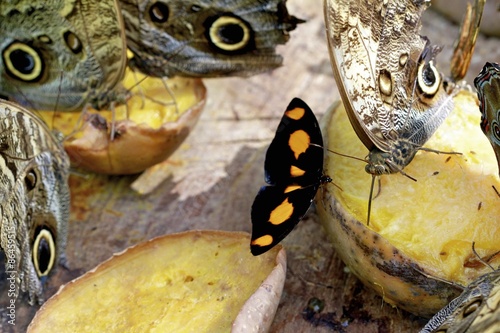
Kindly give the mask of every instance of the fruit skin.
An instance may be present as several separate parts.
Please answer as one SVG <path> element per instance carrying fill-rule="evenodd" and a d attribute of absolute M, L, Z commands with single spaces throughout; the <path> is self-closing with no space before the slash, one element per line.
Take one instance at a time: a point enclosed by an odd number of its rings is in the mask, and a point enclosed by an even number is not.
<path fill-rule="evenodd" d="M 83 134 L 79 138 L 66 141 L 64 145 L 73 165 L 98 173 L 113 175 L 122 175 L 139 173 L 152 166 L 165 160 L 179 147 L 196 125 L 206 102 L 206 89 L 201 80 L 197 79 L 192 82 L 194 93 L 198 102 L 180 115 L 176 121 L 163 123 L 160 128 L 153 128 L 143 123 L 139 124 L 130 120 L 122 120 L 116 121 L 116 137 L 111 141 L 109 132 L 110 122 L 104 127 L 102 121 L 85 121 L 82 130 Z M 99 114 L 91 114 L 88 116 L 96 118 Z"/>
<path fill-rule="evenodd" d="M 186 112 L 175 122 L 167 123 L 158 129 L 153 129 L 141 124 L 137 124 L 131 121 L 118 121 L 115 130 L 120 134 L 111 141 L 107 130 L 103 130 L 89 122 L 85 123 L 83 130 L 83 137 L 65 144 L 65 148 L 73 163 L 77 166 L 94 172 L 115 175 L 135 174 L 141 172 L 150 167 L 165 160 L 182 144 L 196 124 L 205 103 L 205 98 L 196 105 Z"/>
<path fill-rule="evenodd" d="M 462 292 L 462 287 L 435 278 L 416 262 L 393 246 L 385 239 L 375 232 L 367 228 L 365 224 L 358 221 L 348 212 L 334 196 L 334 186 L 322 186 L 319 190 L 315 201 L 318 215 L 339 256 L 350 270 L 354 274 L 365 284 L 381 295 L 386 302 L 417 315 L 425 317 L 431 317 L 439 310 Z M 328 143 L 328 129 L 333 112 L 346 112 L 338 108 L 341 103 L 335 103 L 325 114 L 320 122 L 325 143 Z M 324 169 L 327 170 L 330 153 L 326 153 L 325 158 Z"/>

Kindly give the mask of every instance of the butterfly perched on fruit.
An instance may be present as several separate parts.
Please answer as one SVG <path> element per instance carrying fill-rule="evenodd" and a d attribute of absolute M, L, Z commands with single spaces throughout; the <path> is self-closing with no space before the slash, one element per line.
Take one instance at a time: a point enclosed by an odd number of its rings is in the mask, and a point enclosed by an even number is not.
<path fill-rule="evenodd" d="M 323 162 L 324 152 L 322 134 L 317 119 L 307 104 L 298 98 L 294 98 L 288 106 L 277 128 L 276 134 L 267 151 L 264 168 L 266 181 L 269 185 L 261 188 L 255 199 L 251 210 L 252 228 L 251 251 L 253 255 L 259 255 L 269 250 L 288 235 L 306 213 L 321 183 L 332 182 L 328 176 L 323 175 Z"/>
<path fill-rule="evenodd" d="M 481 118 L 481 129 L 489 140 L 493 148 L 497 158 L 497 161 L 500 161 L 500 65 L 496 63 L 491 63 L 487 62 L 479 74 L 474 80 L 474 84 L 477 90 L 477 93 L 480 104 Z"/>
<path fill-rule="evenodd" d="M 379 1 L 325 0 L 325 22 L 332 66 L 337 85 L 350 121 L 357 135 L 369 151 L 365 170 L 374 176 L 385 174 L 400 173 L 407 175 L 402 171 L 413 159 L 416 154 L 441 124 L 453 108 L 454 84 L 444 80 L 434 65 L 434 58 L 441 49 L 431 45 L 428 39 L 419 34 L 422 14 L 431 1 L 403 1 L 399 0 Z M 370 196 L 370 204 L 373 190 L 373 180 Z"/>

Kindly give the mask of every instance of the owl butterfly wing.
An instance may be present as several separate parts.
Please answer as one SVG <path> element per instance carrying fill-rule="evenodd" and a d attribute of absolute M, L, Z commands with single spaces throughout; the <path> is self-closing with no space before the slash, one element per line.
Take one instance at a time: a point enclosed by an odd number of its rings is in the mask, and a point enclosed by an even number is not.
<path fill-rule="evenodd" d="M 0 228 L 0 245 L 6 256 L 6 272 L 9 278 L 12 274 L 20 279 L 17 291 L 28 292 L 30 304 L 41 300 L 43 283 L 56 263 L 64 260 L 69 214 L 69 189 L 68 184 L 69 160 L 61 144 L 57 141 L 43 122 L 29 111 L 9 102 L 0 100 L 0 201 L 2 216 Z"/>
<path fill-rule="evenodd" d="M 425 0 L 403 1 L 395 0 L 383 1 L 325 0 L 325 19 L 332 66 L 339 90 L 351 122 L 358 136 L 369 150 L 375 147 L 383 151 L 390 151 L 392 142 L 399 138 L 406 139 L 418 146 L 422 145 L 438 127 L 452 108 L 452 97 L 444 90 L 441 76 L 431 63 L 437 49 L 429 45 L 427 39 L 419 35 L 421 15 L 430 2 Z"/>
<path fill-rule="evenodd" d="M 275 136 L 266 153 L 265 166 L 266 182 L 272 186 L 262 186 L 255 199 L 251 210 L 252 228 L 251 253 L 255 255 L 261 254 L 272 248 L 290 233 L 307 211 L 322 181 L 323 171 L 323 144 L 321 132 L 316 118 L 311 110 L 302 100 L 296 98 L 291 101 L 280 122 Z"/>
<path fill-rule="evenodd" d="M 253 0 L 224 0 L 187 2 L 182 0 L 149 1 L 120 0 L 126 28 L 127 44 L 134 56 L 130 64 L 149 75 L 156 76 L 169 76 L 212 77 L 233 75 L 247 76 L 273 69 L 282 65 L 282 57 L 276 53 L 275 49 L 277 45 L 286 43 L 289 38 L 288 32 L 294 29 L 301 20 L 289 15 L 286 6 L 286 0 L 257 1 Z"/>
<path fill-rule="evenodd" d="M 491 63 L 487 62 L 479 74 L 474 80 L 474 84 L 477 90 L 477 93 L 480 104 L 481 118 L 481 128 L 486 136 L 489 140 L 496 154 L 497 160 L 500 165 L 500 65 L 496 63 Z"/>
<path fill-rule="evenodd" d="M 1 2 L 0 7 L 0 50 L 1 54 L 0 69 L 0 95 L 16 101 L 21 104 L 39 109 L 75 110 L 88 103 L 97 108 L 116 98 L 111 92 L 124 76 L 126 61 L 126 43 L 124 35 L 123 20 L 116 0 L 86 0 L 70 1 L 60 0 L 46 1 L 36 0 L 34 1 L 19 1 L 14 4 Z"/>
<path fill-rule="evenodd" d="M 497 270 L 482 276 L 468 286 L 460 296 L 453 300 L 436 314 L 425 326 L 419 333 L 443 332 L 452 333 L 466 332 L 470 333 L 497 332 L 500 319 L 500 271 Z"/>

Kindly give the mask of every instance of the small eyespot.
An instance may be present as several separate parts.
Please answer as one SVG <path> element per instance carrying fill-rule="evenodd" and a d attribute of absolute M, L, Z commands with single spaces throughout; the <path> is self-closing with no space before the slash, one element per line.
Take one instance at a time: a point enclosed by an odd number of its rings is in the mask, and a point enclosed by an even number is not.
<path fill-rule="evenodd" d="M 424 62 L 419 65 L 418 70 L 418 85 L 421 91 L 426 95 L 431 96 L 437 93 L 439 89 L 441 82 L 441 77 L 435 66 L 430 62 Z"/>
<path fill-rule="evenodd" d="M 52 41 L 49 36 L 45 35 L 42 35 L 38 36 L 38 41 L 45 44 L 52 44 Z"/>
<path fill-rule="evenodd" d="M 35 236 L 35 240 L 33 244 L 33 250 L 32 257 L 36 272 L 39 277 L 47 276 L 50 272 L 54 265 L 55 261 L 56 254 L 55 245 L 54 239 L 52 234 L 49 230 L 41 228 Z"/>
<path fill-rule="evenodd" d="M 63 35 L 65 42 L 68 47 L 74 54 L 78 54 L 82 51 L 83 47 L 81 42 L 77 35 L 70 31 L 66 31 Z"/>
<path fill-rule="evenodd" d="M 463 316 L 464 318 L 470 315 L 479 309 L 482 302 L 480 301 L 482 300 L 477 300 L 470 304 L 466 307 L 465 308 L 463 312 Z"/>
<path fill-rule="evenodd" d="M 8 149 L 9 147 L 8 138 L 5 136 L 0 136 L 0 151 L 4 151 Z"/>
<path fill-rule="evenodd" d="M 248 49 L 250 44 L 252 41 L 252 31 L 250 27 L 246 22 L 239 18 L 225 15 L 226 16 L 221 16 L 214 20 L 208 27 L 208 33 L 207 37 L 210 43 L 219 50 L 226 52 L 240 52 Z"/>
<path fill-rule="evenodd" d="M 24 179 L 27 190 L 30 191 L 34 189 L 36 187 L 37 183 L 37 175 L 33 169 L 32 169 L 27 172 L 25 177 Z"/>
<path fill-rule="evenodd" d="M 149 16 L 152 22 L 154 23 L 161 24 L 167 22 L 169 18 L 170 13 L 169 8 L 166 4 L 159 2 L 155 2 L 149 9 Z"/>
<path fill-rule="evenodd" d="M 391 74 L 388 70 L 384 69 L 380 70 L 378 79 L 379 83 L 379 89 L 382 95 L 387 96 L 391 96 L 393 92 L 393 87 L 392 76 Z"/>
<path fill-rule="evenodd" d="M 409 58 L 409 57 L 408 53 L 404 53 L 400 55 L 399 60 L 399 64 L 401 68 L 405 66 L 406 66 L 407 62 Z"/>
<path fill-rule="evenodd" d="M 191 11 L 193 12 L 197 12 L 201 11 L 202 7 L 198 5 L 194 4 L 191 7 Z"/>
<path fill-rule="evenodd" d="M 7 46 L 2 53 L 2 57 L 6 67 L 6 72 L 11 76 L 16 79 L 27 82 L 34 82 L 40 80 L 43 74 L 44 64 L 40 53 L 34 48 L 26 44 L 19 42 L 14 42 Z"/>
<path fill-rule="evenodd" d="M 499 141 L 500 143 L 500 128 L 498 123 L 496 122 L 498 121 L 492 121 L 491 126 L 491 130 L 494 136 L 498 143 Z"/>

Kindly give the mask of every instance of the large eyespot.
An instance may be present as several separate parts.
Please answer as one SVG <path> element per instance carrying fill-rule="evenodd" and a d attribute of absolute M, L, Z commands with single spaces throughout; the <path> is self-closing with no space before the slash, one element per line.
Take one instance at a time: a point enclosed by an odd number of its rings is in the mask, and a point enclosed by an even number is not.
<path fill-rule="evenodd" d="M 418 74 L 417 78 L 418 82 L 418 86 L 422 92 L 426 95 L 431 96 L 437 93 L 441 83 L 441 77 L 435 66 L 430 62 L 423 61 L 418 68 Z"/>
<path fill-rule="evenodd" d="M 34 48 L 26 44 L 19 42 L 14 42 L 5 48 L 2 54 L 3 61 L 5 65 L 7 73 L 14 78 L 26 82 L 36 82 L 43 76 L 44 66 L 43 60 L 41 54 Z"/>
<path fill-rule="evenodd" d="M 38 179 L 36 172 L 32 169 L 30 170 L 28 170 L 24 179 L 27 190 L 30 191 L 34 189 L 36 187 Z"/>
<path fill-rule="evenodd" d="M 83 48 L 82 44 L 80 40 L 77 35 L 70 31 L 66 31 L 63 35 L 66 44 L 71 51 L 75 54 L 77 54 L 81 52 Z"/>
<path fill-rule="evenodd" d="M 224 52 L 235 53 L 244 51 L 250 48 L 250 46 L 253 41 L 252 31 L 248 23 L 237 17 L 226 15 L 219 16 L 219 17 L 207 25 L 207 37 L 212 46 Z"/>
<path fill-rule="evenodd" d="M 149 10 L 149 14 L 150 20 L 154 23 L 161 24 L 167 22 L 169 18 L 170 12 L 169 8 L 166 4 L 159 2 L 157 2 L 150 6 Z"/>
<path fill-rule="evenodd" d="M 33 250 L 32 257 L 36 272 L 39 277 L 47 276 L 50 272 L 54 265 L 55 261 L 56 254 L 55 243 L 54 238 L 52 234 L 49 230 L 41 228 L 35 235 L 35 239 L 33 245 Z"/>

